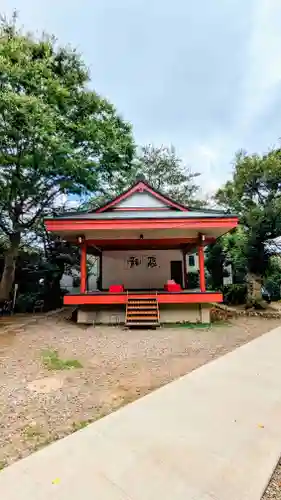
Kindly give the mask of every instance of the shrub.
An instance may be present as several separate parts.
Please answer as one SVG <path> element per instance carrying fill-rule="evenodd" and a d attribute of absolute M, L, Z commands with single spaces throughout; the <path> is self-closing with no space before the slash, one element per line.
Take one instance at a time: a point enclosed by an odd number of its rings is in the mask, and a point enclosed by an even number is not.
<path fill-rule="evenodd" d="M 16 312 L 21 313 L 30 312 L 28 313 L 33 312 L 35 302 L 38 300 L 42 299 L 41 295 L 38 293 L 34 292 L 31 292 L 27 293 L 19 294 L 16 300 L 15 309 Z"/>
<path fill-rule="evenodd" d="M 199 288 L 199 272 L 197 271 L 193 272 L 188 272 L 187 275 L 187 288 L 190 289 L 194 289 Z"/>
<path fill-rule="evenodd" d="M 277 273 L 275 274 L 270 276 L 266 278 L 265 283 L 265 287 L 268 291 L 270 293 L 271 299 L 271 300 L 275 301 L 280 300 L 281 296 L 280 292 L 281 282 L 281 273 Z"/>
<path fill-rule="evenodd" d="M 224 303 L 231 305 L 234 305 L 245 304 L 247 295 L 247 285 L 245 284 L 233 284 L 224 287 L 223 290 Z"/>

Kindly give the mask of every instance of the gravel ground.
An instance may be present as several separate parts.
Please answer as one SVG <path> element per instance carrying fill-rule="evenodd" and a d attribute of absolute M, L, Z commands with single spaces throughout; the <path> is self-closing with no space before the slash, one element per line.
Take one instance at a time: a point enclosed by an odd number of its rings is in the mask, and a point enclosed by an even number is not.
<path fill-rule="evenodd" d="M 262 498 L 262 500 L 281 500 L 281 461 L 277 466 L 269 484 Z"/>
<path fill-rule="evenodd" d="M 214 325 L 210 328 L 163 328 L 155 330 L 124 330 L 112 327 L 85 327 L 66 321 L 60 316 L 49 316 L 39 315 L 32 319 L 28 316 L 13 318 L 9 320 L 0 319 L 0 468 L 69 433 L 164 384 L 191 371 L 209 361 L 228 352 L 273 328 L 280 325 L 280 320 L 273 320 L 257 318 L 240 318 L 233 320 L 230 324 Z M 43 349 L 57 350 L 61 360 L 73 359 L 81 362 L 82 368 L 56 370 L 49 370 L 43 365 L 42 354 Z"/>

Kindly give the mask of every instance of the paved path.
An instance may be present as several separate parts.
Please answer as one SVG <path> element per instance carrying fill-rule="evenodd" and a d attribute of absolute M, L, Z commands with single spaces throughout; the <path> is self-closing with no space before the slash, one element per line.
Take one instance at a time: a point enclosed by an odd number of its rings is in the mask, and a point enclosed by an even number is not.
<path fill-rule="evenodd" d="M 0 498 L 7 500 L 204 500 L 259 500 L 281 452 L 281 331 L 280 327 L 195 371 L 60 441 L 53 444 L 4 470 L 0 474 Z"/>

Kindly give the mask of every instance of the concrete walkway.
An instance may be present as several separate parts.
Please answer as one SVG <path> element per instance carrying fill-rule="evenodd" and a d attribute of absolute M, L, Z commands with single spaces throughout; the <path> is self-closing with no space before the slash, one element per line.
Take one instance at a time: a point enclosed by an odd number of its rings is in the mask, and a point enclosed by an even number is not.
<path fill-rule="evenodd" d="M 281 331 L 280 327 L 195 371 L 60 441 L 53 444 L 4 470 L 0 474 L 0 498 L 7 500 L 202 500 L 259 500 L 281 453 Z"/>

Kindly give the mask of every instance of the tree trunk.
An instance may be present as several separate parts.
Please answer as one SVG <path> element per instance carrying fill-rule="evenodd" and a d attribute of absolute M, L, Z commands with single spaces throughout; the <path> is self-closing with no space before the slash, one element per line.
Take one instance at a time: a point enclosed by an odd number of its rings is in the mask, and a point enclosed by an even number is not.
<path fill-rule="evenodd" d="M 60 284 L 61 279 L 64 273 L 64 263 L 60 261 L 56 262 L 57 270 L 51 269 L 46 275 L 45 281 L 44 300 L 44 305 L 46 310 L 52 310 L 60 307 L 63 305 L 62 298 L 62 294 Z"/>
<path fill-rule="evenodd" d="M 247 302 L 249 306 L 251 305 L 255 305 L 257 302 L 262 304 L 263 302 L 261 290 L 262 282 L 260 277 L 255 274 L 251 273 L 248 273 L 247 278 Z"/>
<path fill-rule="evenodd" d="M 4 267 L 0 283 L 0 302 L 10 299 L 10 294 L 14 283 L 16 264 L 16 260 L 18 256 L 19 247 L 20 241 L 20 233 L 16 232 L 10 236 L 10 248 L 6 251 L 4 261 Z"/>

